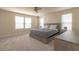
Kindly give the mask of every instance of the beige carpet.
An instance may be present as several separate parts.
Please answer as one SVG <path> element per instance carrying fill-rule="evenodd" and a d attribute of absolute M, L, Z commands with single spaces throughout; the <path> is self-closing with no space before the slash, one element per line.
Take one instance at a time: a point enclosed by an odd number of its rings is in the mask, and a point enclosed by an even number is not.
<path fill-rule="evenodd" d="M 0 40 L 0 51 L 53 51 L 54 50 L 53 45 L 53 39 L 52 42 L 48 43 L 50 44 L 45 44 L 37 40 L 30 37 L 29 36 L 28 34 L 25 34 L 23 35 L 12 37 L 1 39 Z"/>

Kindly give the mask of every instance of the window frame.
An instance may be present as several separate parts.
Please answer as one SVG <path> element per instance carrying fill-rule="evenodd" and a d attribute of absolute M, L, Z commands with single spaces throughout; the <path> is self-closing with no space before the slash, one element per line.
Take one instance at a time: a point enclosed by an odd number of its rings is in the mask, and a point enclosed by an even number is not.
<path fill-rule="evenodd" d="M 61 29 L 64 29 L 62 28 L 64 24 L 71 24 L 71 28 L 69 29 L 67 27 L 67 31 L 68 30 L 72 30 L 72 13 L 66 13 L 66 14 L 62 14 L 61 17 Z M 71 14 L 71 22 L 62 22 L 62 18 L 64 15 L 68 15 L 69 14 Z"/>
<path fill-rule="evenodd" d="M 16 15 L 15 18 L 15 29 L 24 29 L 24 18 L 25 17 L 21 16 Z M 16 17 L 23 17 L 23 21 L 22 25 L 23 23 L 23 28 L 17 28 L 16 24 L 17 26 L 16 19 L 17 21 Z"/>
<path fill-rule="evenodd" d="M 31 25 L 30 23 L 31 27 L 30 28 L 26 28 L 25 25 L 25 18 L 28 16 L 24 16 L 16 15 L 15 18 L 15 28 L 16 30 L 23 29 L 28 29 L 32 28 L 32 18 L 30 17 L 27 18 L 31 18 Z M 17 28 L 16 25 L 17 24 L 16 19 L 17 21 L 16 17 L 23 17 L 23 28 Z"/>
<path fill-rule="evenodd" d="M 25 23 L 24 21 L 24 27 L 25 29 L 29 29 L 32 28 L 32 18 L 30 17 L 26 17 L 25 15 L 25 21 L 24 19 Z M 30 18 L 30 23 L 26 23 L 26 18 Z M 28 28 L 26 28 L 26 24 L 30 24 L 30 27 Z"/>
<path fill-rule="evenodd" d="M 39 24 L 40 22 L 40 27 L 43 28 L 44 28 L 44 17 L 40 17 Z"/>

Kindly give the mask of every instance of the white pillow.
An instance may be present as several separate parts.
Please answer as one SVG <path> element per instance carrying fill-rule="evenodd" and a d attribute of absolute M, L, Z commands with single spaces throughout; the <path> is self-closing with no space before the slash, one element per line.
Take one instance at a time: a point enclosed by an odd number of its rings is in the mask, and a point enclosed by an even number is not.
<path fill-rule="evenodd" d="M 53 29 L 56 30 L 57 29 L 57 25 L 50 25 L 49 29 Z"/>

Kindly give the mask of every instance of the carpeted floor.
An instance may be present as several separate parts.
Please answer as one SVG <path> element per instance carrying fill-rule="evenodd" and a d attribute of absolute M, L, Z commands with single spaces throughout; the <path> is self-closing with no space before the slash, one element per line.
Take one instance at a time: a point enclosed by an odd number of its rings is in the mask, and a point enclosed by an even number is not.
<path fill-rule="evenodd" d="M 25 34 L 23 35 L 12 37 L 0 39 L 0 51 L 53 51 L 54 50 L 53 46 L 54 48 L 53 43 L 53 39 L 49 44 L 45 44 L 37 40 L 30 37 L 29 36 L 28 34 Z"/>

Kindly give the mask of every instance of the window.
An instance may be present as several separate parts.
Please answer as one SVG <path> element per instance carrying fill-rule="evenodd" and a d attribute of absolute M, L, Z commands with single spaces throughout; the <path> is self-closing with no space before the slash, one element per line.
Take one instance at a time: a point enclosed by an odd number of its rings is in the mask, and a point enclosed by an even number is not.
<path fill-rule="evenodd" d="M 15 20 L 16 26 L 15 24 L 16 29 L 20 29 L 27 28 L 31 28 L 31 17 L 26 17 L 22 16 L 24 17 L 20 16 L 15 16 Z"/>
<path fill-rule="evenodd" d="M 44 18 L 42 16 L 40 19 L 40 27 L 43 28 L 44 28 Z"/>
<path fill-rule="evenodd" d="M 25 28 L 31 28 L 31 17 L 25 17 Z"/>
<path fill-rule="evenodd" d="M 16 16 L 15 19 L 16 27 L 15 25 L 16 29 L 20 29 L 24 28 L 24 17 L 18 16 Z"/>
<path fill-rule="evenodd" d="M 70 14 L 66 14 L 62 15 L 62 21 L 61 19 L 62 25 L 62 29 L 65 27 L 67 27 L 67 30 L 72 30 L 72 13 L 68 13 Z"/>

